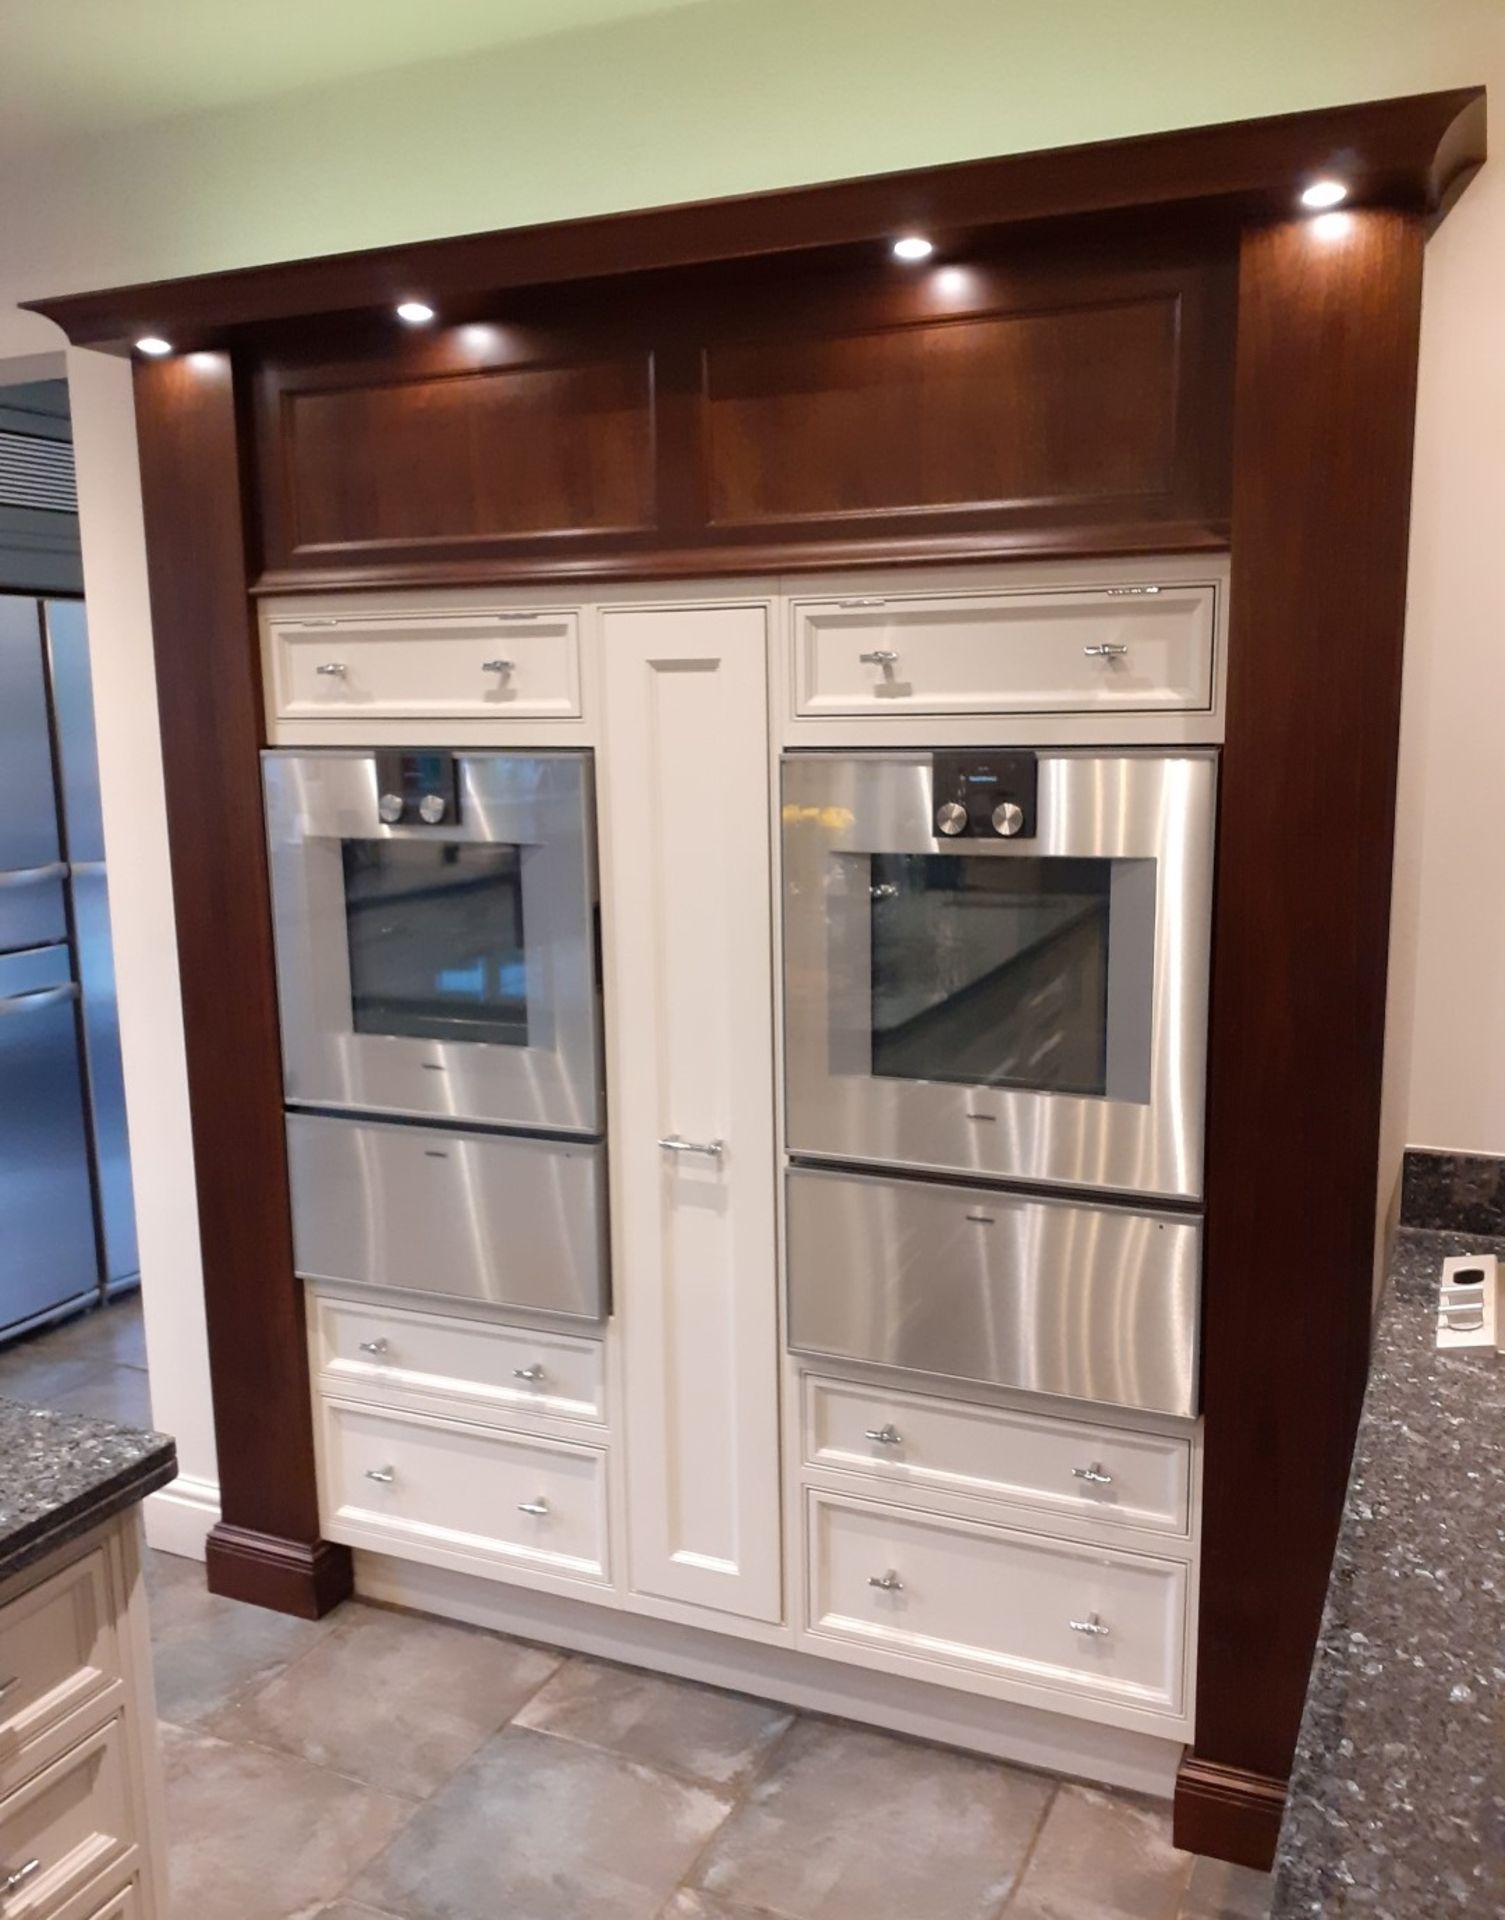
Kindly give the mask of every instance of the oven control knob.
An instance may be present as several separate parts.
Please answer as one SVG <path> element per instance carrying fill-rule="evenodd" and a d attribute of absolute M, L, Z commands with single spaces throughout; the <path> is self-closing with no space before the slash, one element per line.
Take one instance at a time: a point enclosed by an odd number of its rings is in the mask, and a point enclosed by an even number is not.
<path fill-rule="evenodd" d="M 995 831 L 1002 836 L 1013 837 L 1019 833 L 1024 823 L 1024 812 L 1016 802 L 1004 801 L 994 808 L 991 818 Z"/>
<path fill-rule="evenodd" d="M 427 793 L 419 800 L 418 811 L 424 823 L 432 825 L 440 823 L 445 817 L 447 808 L 444 796 L 436 793 Z"/>
<path fill-rule="evenodd" d="M 936 825 L 939 832 L 944 835 L 953 837 L 962 833 L 968 824 L 967 809 L 955 801 L 947 801 L 940 806 L 936 815 Z"/>
<path fill-rule="evenodd" d="M 399 793 L 385 792 L 379 796 L 377 808 L 380 820 L 387 825 L 395 824 L 401 820 L 404 810 L 404 799 Z"/>

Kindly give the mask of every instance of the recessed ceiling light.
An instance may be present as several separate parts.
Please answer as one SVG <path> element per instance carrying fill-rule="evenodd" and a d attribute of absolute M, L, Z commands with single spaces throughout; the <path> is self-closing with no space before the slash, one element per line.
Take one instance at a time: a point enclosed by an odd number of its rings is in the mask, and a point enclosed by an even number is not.
<path fill-rule="evenodd" d="M 893 243 L 892 252 L 896 258 L 906 261 L 917 261 L 927 258 L 933 251 L 933 244 L 928 238 L 918 235 L 908 235 L 898 239 Z"/>
<path fill-rule="evenodd" d="M 430 323 L 435 317 L 435 310 L 426 303 L 410 299 L 399 304 L 396 309 L 397 316 L 406 323 L 412 325 L 420 325 Z"/>
<path fill-rule="evenodd" d="M 1305 188 L 1300 197 L 1303 206 L 1316 210 L 1328 209 L 1338 205 L 1348 197 L 1348 187 L 1341 182 L 1331 179 L 1320 179 Z"/>
<path fill-rule="evenodd" d="M 136 349 L 143 354 L 156 357 L 167 355 L 173 351 L 170 342 L 158 336 L 149 335 L 139 338 L 135 343 Z"/>

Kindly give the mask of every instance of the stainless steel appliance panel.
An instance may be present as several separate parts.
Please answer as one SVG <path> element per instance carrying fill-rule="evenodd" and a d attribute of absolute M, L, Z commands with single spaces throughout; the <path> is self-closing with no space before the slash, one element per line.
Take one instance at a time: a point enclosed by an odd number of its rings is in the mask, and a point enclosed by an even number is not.
<path fill-rule="evenodd" d="M 67 870 L 62 858 L 55 793 L 39 607 L 34 599 L 0 595 L 0 952 L 30 949 L 67 938 L 63 883 Z"/>
<path fill-rule="evenodd" d="M 76 993 L 65 945 L 0 956 L 0 1333 L 10 1333 L 98 1294 L 98 1266 L 75 1011 Z"/>
<path fill-rule="evenodd" d="M 296 1271 L 305 1278 L 343 1281 L 446 1299 L 596 1322 L 609 1313 L 605 1148 L 594 1143 L 467 1132 L 290 1111 L 287 1122 Z"/>
<path fill-rule="evenodd" d="M 795 1168 L 787 1176 L 789 1344 L 800 1353 L 1175 1415 L 1196 1412 L 1200 1223 L 1190 1217 L 1035 1198 L 978 1188 Z"/>
<path fill-rule="evenodd" d="M 380 816 L 376 759 L 371 752 L 326 750 L 263 756 L 286 1097 L 290 1103 L 591 1134 L 602 1128 L 600 1016 L 595 957 L 596 880 L 592 759 L 585 752 L 458 753 L 459 817 L 438 827 L 385 823 Z M 429 1031 L 378 1031 L 358 1016 L 360 949 L 353 950 L 349 898 L 351 849 L 372 867 L 382 858 L 418 862 L 436 853 L 483 870 L 486 849 L 497 849 L 491 863 L 510 861 L 522 947 L 513 970 L 525 981 L 526 1008 L 508 1045 L 497 1031 L 475 1040 Z M 409 891 L 401 963 L 436 980 L 452 965 L 439 913 L 425 921 L 419 887 Z"/>
<path fill-rule="evenodd" d="M 1207 1008 L 1216 777 L 1214 752 L 1040 751 L 1036 832 L 1031 838 L 941 838 L 932 813 L 932 755 L 918 752 L 786 754 L 783 764 L 784 931 L 787 1137 L 792 1154 L 1189 1201 L 1201 1195 Z M 986 893 L 998 894 L 1003 863 L 1023 861 L 1037 896 L 1036 918 L 1056 941 L 1089 941 L 1072 963 L 1051 961 L 1043 939 L 1028 956 L 1039 991 L 1078 992 L 1075 978 L 1092 968 L 1098 1030 L 1070 1049 L 1076 1071 L 1031 1086 L 970 1077 L 965 1063 L 977 1044 L 968 997 L 991 965 Z M 874 1015 L 881 990 L 874 913 L 920 908 L 897 879 L 928 860 L 961 875 L 947 935 L 962 991 L 935 990 L 924 1018 L 927 1044 L 951 1055 L 941 1072 L 901 1059 Z M 1063 874 L 1068 897 L 1080 876 L 1080 898 L 1051 898 Z M 929 939 L 939 965 L 943 943 L 923 928 L 917 950 Z"/>

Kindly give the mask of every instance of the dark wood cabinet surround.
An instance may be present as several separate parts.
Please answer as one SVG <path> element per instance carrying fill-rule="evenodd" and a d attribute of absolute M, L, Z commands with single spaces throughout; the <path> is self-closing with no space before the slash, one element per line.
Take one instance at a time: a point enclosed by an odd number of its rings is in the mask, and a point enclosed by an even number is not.
<path fill-rule="evenodd" d="M 253 599 L 258 591 L 393 584 L 690 576 L 953 559 L 1232 548 L 1232 630 L 1214 933 L 1204 1335 L 1205 1488 L 1196 1742 L 1177 1789 L 1177 1840 L 1255 1866 L 1268 1862 L 1295 1742 L 1367 1364 L 1411 443 L 1424 236 L 1484 157 L 1483 91 L 1465 90 L 753 197 L 452 240 L 34 303 L 82 344 L 164 333 L 179 353 L 138 369 L 137 399 L 224 1519 L 209 1546 L 214 1590 L 292 1611 L 320 1613 L 350 1588 L 349 1554 L 319 1539 L 301 1290 L 292 1271 L 258 758 L 264 729 Z M 1329 168 L 1351 184 L 1350 210 L 1323 225 L 1293 215 L 1300 186 Z M 935 260 L 915 270 L 888 259 L 887 239 L 916 225 L 938 240 Z M 441 308 L 434 329 L 402 330 L 389 308 L 415 294 Z"/>

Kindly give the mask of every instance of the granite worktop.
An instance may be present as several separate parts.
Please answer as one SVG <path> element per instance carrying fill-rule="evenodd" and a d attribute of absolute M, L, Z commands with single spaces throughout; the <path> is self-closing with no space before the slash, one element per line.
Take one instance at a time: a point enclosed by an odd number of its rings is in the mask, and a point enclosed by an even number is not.
<path fill-rule="evenodd" d="M 1397 1920 L 1505 1913 L 1505 1391 L 1505 1354 L 1434 1349 L 1436 1286 L 1445 1255 L 1505 1249 L 1505 1240 L 1404 1228 L 1397 1236 L 1293 1776 L 1277 1861 L 1272 1920 L 1312 1916 Z"/>
<path fill-rule="evenodd" d="M 177 1472 L 174 1442 L 167 1436 L 0 1399 L 0 1581 L 171 1481 Z"/>

